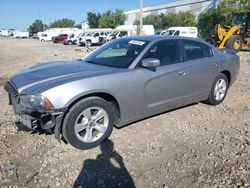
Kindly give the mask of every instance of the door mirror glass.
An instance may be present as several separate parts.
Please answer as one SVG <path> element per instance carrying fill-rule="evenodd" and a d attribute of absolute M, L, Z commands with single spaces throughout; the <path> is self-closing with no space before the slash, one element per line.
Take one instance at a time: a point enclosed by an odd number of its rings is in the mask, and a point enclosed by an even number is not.
<path fill-rule="evenodd" d="M 140 64 L 144 67 L 152 68 L 153 67 L 158 67 L 160 64 L 160 60 L 156 58 L 147 58 L 143 60 L 142 59 L 142 64 Z"/>

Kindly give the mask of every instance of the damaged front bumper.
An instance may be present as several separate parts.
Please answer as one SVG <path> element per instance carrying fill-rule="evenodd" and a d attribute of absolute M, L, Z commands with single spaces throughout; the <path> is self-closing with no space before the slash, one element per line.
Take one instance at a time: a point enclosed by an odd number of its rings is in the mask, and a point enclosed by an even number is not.
<path fill-rule="evenodd" d="M 20 123 L 26 127 L 26 130 L 34 130 L 38 132 L 43 132 L 54 133 L 55 137 L 59 140 L 61 140 L 61 128 L 62 120 L 63 116 L 67 109 L 68 108 L 49 110 L 41 110 L 24 107 L 24 106 L 20 101 L 19 93 L 18 92 L 11 82 L 7 82 L 4 87 L 7 92 L 8 92 L 9 96 L 9 104 L 13 106 L 14 111 L 16 119 L 16 123 Z"/>
<path fill-rule="evenodd" d="M 56 138 L 57 139 L 61 140 L 61 130 L 62 118 L 64 114 L 64 111 L 58 112 L 35 112 L 34 110 L 35 116 L 28 114 L 16 114 L 15 117 L 16 119 L 16 123 L 20 123 L 27 128 L 24 130 L 33 130 L 37 132 L 44 133 L 54 133 L 54 134 Z"/>

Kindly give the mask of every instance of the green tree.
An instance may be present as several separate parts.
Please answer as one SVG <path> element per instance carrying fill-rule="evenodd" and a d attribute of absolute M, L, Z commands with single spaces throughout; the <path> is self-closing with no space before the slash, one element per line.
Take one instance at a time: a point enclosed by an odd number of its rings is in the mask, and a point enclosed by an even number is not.
<path fill-rule="evenodd" d="M 45 30 L 47 25 L 43 24 L 44 23 L 40 20 L 36 19 L 28 28 L 27 30 L 30 32 L 40 32 Z"/>
<path fill-rule="evenodd" d="M 228 20 L 219 10 L 215 10 L 211 8 L 206 11 L 206 12 L 199 15 L 198 20 L 197 26 L 199 30 L 199 34 L 200 34 L 202 38 L 206 39 L 210 38 L 211 34 L 215 32 L 215 25 L 219 23 L 223 25 L 228 25 Z"/>
<path fill-rule="evenodd" d="M 106 11 L 108 12 L 103 13 L 100 18 L 99 21 L 99 28 L 114 28 L 115 26 L 115 21 L 113 15 L 111 11 Z"/>
<path fill-rule="evenodd" d="M 117 10 L 115 12 L 107 11 L 107 12 L 102 14 L 99 20 L 99 28 L 114 28 L 118 26 L 119 25 L 123 25 L 126 19 L 126 17 L 123 11 L 119 9 L 115 9 Z"/>
<path fill-rule="evenodd" d="M 144 18 L 144 25 L 155 25 L 153 26 L 157 29 L 164 29 L 175 26 L 195 26 L 196 24 L 195 19 L 195 15 L 190 12 L 181 12 L 177 13 L 172 13 L 156 15 L 150 15 Z M 136 22 L 137 24 L 139 23 L 137 22 Z"/>
<path fill-rule="evenodd" d="M 200 34 L 202 38 L 206 39 L 210 38 L 210 36 L 211 32 L 215 33 L 215 28 L 216 24 L 227 25 L 231 25 L 232 17 L 232 13 L 235 12 L 239 11 L 250 10 L 250 1 L 248 0 L 225 0 L 218 4 L 218 5 L 216 9 L 211 8 L 209 9 L 205 12 L 200 14 L 198 18 L 198 22 L 197 24 L 199 31 Z"/>
<path fill-rule="evenodd" d="M 165 28 L 176 26 L 195 26 L 196 24 L 195 19 L 195 15 L 192 13 L 188 11 L 187 12 L 171 13 L 165 15 L 165 17 L 164 24 Z"/>
<path fill-rule="evenodd" d="M 119 25 L 124 25 L 125 19 L 126 21 L 126 16 L 123 11 L 124 10 L 118 9 L 117 8 L 113 14 L 113 17 L 115 21 L 115 27 L 117 27 Z"/>
<path fill-rule="evenodd" d="M 109 11 L 106 12 L 102 14 L 98 13 L 94 13 L 90 12 L 87 13 L 87 19 L 90 28 L 114 28 L 118 26 L 119 25 L 123 25 L 126 19 L 126 17 L 123 11 L 124 10 L 116 9 L 115 12 Z"/>
<path fill-rule="evenodd" d="M 79 29 L 83 28 L 82 27 L 82 24 L 80 22 L 79 24 L 75 24 L 74 28 L 75 27 Z"/>
<path fill-rule="evenodd" d="M 165 15 L 163 14 L 159 14 L 161 15 L 150 15 L 144 18 L 143 23 L 145 25 L 154 25 L 155 29 L 162 29 L 166 26 L 164 26 L 165 20 Z M 138 23 L 135 25 L 139 25 L 139 21 Z"/>
<path fill-rule="evenodd" d="M 101 16 L 100 13 L 96 13 L 88 12 L 87 15 L 87 20 L 89 24 L 89 27 L 92 28 L 98 28 L 99 24 L 99 20 Z"/>
<path fill-rule="evenodd" d="M 61 28 L 74 27 L 75 23 L 75 21 L 71 19 L 64 18 L 64 19 L 55 20 L 55 21 L 49 24 L 49 28 Z"/>

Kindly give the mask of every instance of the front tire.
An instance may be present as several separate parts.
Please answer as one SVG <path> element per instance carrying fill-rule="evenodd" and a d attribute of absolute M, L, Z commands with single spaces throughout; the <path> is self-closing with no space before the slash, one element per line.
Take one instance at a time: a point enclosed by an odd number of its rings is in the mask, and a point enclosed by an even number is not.
<path fill-rule="evenodd" d="M 98 97 L 91 97 L 80 101 L 73 106 L 69 111 L 65 117 L 63 122 L 62 133 L 64 138 L 74 147 L 81 150 L 90 149 L 100 145 L 103 141 L 109 137 L 112 131 L 113 127 L 114 120 L 112 108 L 108 102 Z"/>
<path fill-rule="evenodd" d="M 221 73 L 215 78 L 207 100 L 206 102 L 211 105 L 217 105 L 223 102 L 226 96 L 228 89 L 229 85 L 228 80 L 225 74 Z"/>
<path fill-rule="evenodd" d="M 243 40 L 241 36 L 237 35 L 233 35 L 227 40 L 226 44 L 226 48 L 233 49 L 237 51 L 238 53 L 242 48 Z"/>

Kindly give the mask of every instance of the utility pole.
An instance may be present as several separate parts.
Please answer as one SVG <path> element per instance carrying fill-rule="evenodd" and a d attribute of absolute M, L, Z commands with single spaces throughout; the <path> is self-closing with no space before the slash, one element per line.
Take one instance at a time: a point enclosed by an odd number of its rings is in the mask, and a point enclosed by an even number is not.
<path fill-rule="evenodd" d="M 217 0 L 213 0 L 213 6 L 212 4 L 214 10 L 216 8 L 216 4 Z"/>
<path fill-rule="evenodd" d="M 140 35 L 144 34 L 143 33 L 143 0 L 140 0 Z"/>
<path fill-rule="evenodd" d="M 107 0 L 105 0 L 105 14 L 107 11 Z"/>

